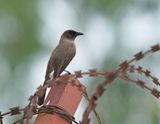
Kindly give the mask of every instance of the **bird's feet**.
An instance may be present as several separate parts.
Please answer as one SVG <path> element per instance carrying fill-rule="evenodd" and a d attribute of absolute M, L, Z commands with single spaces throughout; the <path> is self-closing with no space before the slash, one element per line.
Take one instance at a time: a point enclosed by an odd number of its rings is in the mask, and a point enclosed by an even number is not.
<path fill-rule="evenodd" d="M 63 70 L 70 75 L 72 73 L 66 70 Z"/>

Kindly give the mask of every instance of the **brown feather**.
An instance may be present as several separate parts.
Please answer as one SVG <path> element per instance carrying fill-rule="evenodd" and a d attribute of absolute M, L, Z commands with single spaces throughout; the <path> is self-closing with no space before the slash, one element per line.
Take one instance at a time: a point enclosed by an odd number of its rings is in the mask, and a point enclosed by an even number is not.
<path fill-rule="evenodd" d="M 76 53 L 75 43 L 74 42 L 75 38 L 79 35 L 83 35 L 83 33 L 74 31 L 72 30 L 68 30 L 64 32 L 61 37 L 58 45 L 53 51 L 50 58 L 47 66 L 45 78 L 44 84 L 44 86 L 46 82 L 50 79 L 50 75 L 52 71 L 54 71 L 53 76 L 53 78 L 55 78 L 59 76 L 65 69 L 71 61 L 72 60 Z M 45 92 L 42 97 L 41 96 L 38 100 L 38 105 L 42 105 L 44 101 L 45 95 L 46 92 Z"/>

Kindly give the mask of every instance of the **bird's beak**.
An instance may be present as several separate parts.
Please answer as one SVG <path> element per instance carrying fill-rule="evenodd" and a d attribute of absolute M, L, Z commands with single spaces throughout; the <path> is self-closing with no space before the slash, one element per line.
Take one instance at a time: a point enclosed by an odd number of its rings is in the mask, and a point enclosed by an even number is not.
<path fill-rule="evenodd" d="M 83 33 L 79 32 L 77 32 L 77 36 L 80 35 L 85 35 Z"/>

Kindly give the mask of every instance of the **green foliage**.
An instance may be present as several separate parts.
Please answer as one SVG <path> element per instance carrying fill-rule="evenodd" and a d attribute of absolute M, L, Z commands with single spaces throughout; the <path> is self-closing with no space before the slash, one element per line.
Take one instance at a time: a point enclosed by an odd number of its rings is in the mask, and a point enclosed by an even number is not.
<path fill-rule="evenodd" d="M 27 78 L 29 66 L 29 62 L 32 61 L 30 56 L 32 56 L 37 53 L 39 52 L 39 51 L 42 47 L 39 41 L 39 28 L 40 20 L 39 18 L 37 4 L 38 6 L 38 1 L 34 0 L 33 1 L 19 0 L 0 0 L 0 69 L 0 75 L 1 79 L 0 88 L 0 98 L 1 96 L 0 102 L 1 106 L 0 110 L 3 111 L 2 107 L 5 108 L 5 111 L 11 107 L 16 106 L 20 106 L 27 102 L 27 98 L 25 101 L 25 95 L 28 94 L 27 88 L 29 87 L 28 85 Z M 11 119 L 6 119 L 9 120 Z"/>
<path fill-rule="evenodd" d="M 31 55 L 37 52 L 41 47 L 40 43 L 38 41 L 38 30 L 39 18 L 37 12 L 37 1 L 30 1 L 30 2 L 23 0 L 18 0 L 14 1 L 8 0 L 1 0 L 0 9 L 0 21 L 2 22 L 0 25 L 2 28 L 0 29 L 2 33 L 3 31 L 2 37 L 0 37 L 0 49 L 1 53 L 8 61 L 12 66 L 13 67 L 14 67 L 22 62 L 22 61 L 27 60 L 26 58 Z"/>

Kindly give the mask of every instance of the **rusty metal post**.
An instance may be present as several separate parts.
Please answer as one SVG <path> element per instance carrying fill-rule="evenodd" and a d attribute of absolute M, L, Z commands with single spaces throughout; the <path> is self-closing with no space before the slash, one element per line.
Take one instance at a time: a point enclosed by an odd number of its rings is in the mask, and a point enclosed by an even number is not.
<path fill-rule="evenodd" d="M 76 86 L 69 83 L 66 84 L 66 80 L 62 80 L 65 81 L 61 83 L 61 84 L 53 86 L 50 91 L 46 99 L 44 104 L 55 105 L 59 106 L 66 110 L 72 115 L 74 115 L 75 112 L 82 98 L 83 94 L 82 90 Z M 38 115 L 34 123 L 35 124 L 69 124 L 69 122 L 64 119 L 57 114 L 49 114 L 43 113 Z M 70 76 L 69 79 L 74 81 L 73 84 L 77 84 L 82 86 L 84 87 L 74 76 Z"/>

